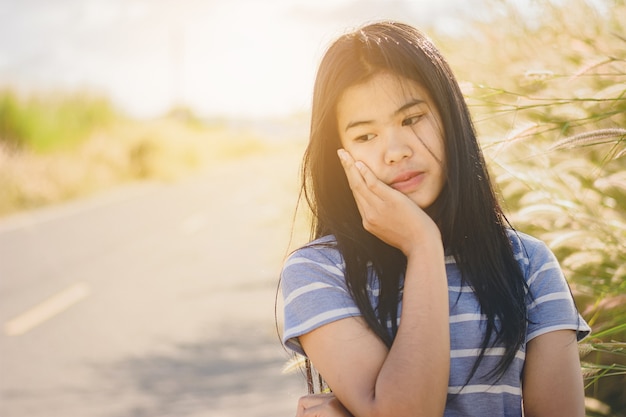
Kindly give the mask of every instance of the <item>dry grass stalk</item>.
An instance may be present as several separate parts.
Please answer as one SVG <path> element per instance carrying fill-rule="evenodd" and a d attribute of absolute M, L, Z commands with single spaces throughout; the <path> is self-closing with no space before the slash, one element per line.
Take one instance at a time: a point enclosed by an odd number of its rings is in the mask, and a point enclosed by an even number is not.
<path fill-rule="evenodd" d="M 607 143 L 606 139 L 610 139 L 617 138 L 615 142 L 623 141 L 626 137 L 626 129 L 620 128 L 608 128 L 606 129 L 599 129 L 574 135 L 560 140 L 549 148 L 550 151 L 561 149 L 569 149 L 579 147 Z"/>

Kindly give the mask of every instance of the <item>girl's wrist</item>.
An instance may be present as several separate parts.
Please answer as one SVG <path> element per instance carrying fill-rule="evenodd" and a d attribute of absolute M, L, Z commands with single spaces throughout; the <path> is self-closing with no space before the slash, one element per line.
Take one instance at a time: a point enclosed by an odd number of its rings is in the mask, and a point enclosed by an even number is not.
<path fill-rule="evenodd" d="M 403 249 L 403 252 L 408 259 L 414 257 L 435 256 L 439 254 L 443 255 L 444 252 L 442 239 L 438 228 L 435 227 L 433 232 L 427 236 L 424 236 L 412 242 L 407 248 Z"/>

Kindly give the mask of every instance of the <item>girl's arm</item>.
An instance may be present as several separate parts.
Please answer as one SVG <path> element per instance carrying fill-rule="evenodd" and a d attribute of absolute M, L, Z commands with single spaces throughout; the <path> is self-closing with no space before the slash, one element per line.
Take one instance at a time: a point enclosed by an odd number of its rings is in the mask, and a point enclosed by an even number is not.
<path fill-rule="evenodd" d="M 529 417 L 540 417 L 544 416 L 557 417 L 584 417 L 585 413 L 583 381 L 581 372 L 576 333 L 572 330 L 559 330 L 540 335 L 528 342 L 523 379 L 524 416 Z"/>
<path fill-rule="evenodd" d="M 377 416 L 439 416 L 443 414 L 447 392 L 449 369 L 449 349 L 448 292 L 442 241 L 437 226 L 420 208 L 407 197 L 379 181 L 369 169 L 361 164 L 355 164 L 348 154 L 342 160 L 366 229 L 388 243 L 402 250 L 407 257 L 407 265 L 400 325 L 394 343 L 389 350 L 360 317 L 343 319 L 327 324 L 300 337 L 303 348 L 342 404 L 356 417 Z"/>

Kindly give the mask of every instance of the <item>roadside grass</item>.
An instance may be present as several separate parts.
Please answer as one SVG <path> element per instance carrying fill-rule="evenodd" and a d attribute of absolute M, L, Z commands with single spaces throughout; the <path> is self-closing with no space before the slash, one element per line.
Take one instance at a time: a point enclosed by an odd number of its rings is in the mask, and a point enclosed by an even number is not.
<path fill-rule="evenodd" d="M 81 140 L 61 141 L 42 148 L 37 145 L 25 144 L 17 145 L 14 140 L 0 142 L 0 216 L 64 201 L 131 181 L 144 180 L 172 181 L 194 173 L 211 165 L 257 153 L 268 152 L 272 146 L 263 138 L 250 131 L 233 130 L 225 124 L 205 125 L 171 117 L 165 117 L 161 119 L 141 122 L 121 118 L 108 122 L 106 126 L 94 125 Z"/>

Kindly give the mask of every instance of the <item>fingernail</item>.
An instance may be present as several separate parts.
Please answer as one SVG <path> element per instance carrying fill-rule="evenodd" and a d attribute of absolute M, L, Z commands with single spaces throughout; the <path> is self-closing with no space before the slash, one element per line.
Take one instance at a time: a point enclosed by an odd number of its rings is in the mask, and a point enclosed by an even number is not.
<path fill-rule="evenodd" d="M 363 172 L 365 168 L 365 164 L 364 163 L 360 161 L 356 161 L 355 164 L 355 165 L 359 171 Z"/>
<path fill-rule="evenodd" d="M 347 160 L 346 153 L 344 149 L 338 149 L 337 152 L 338 156 L 342 161 L 346 161 Z"/>

